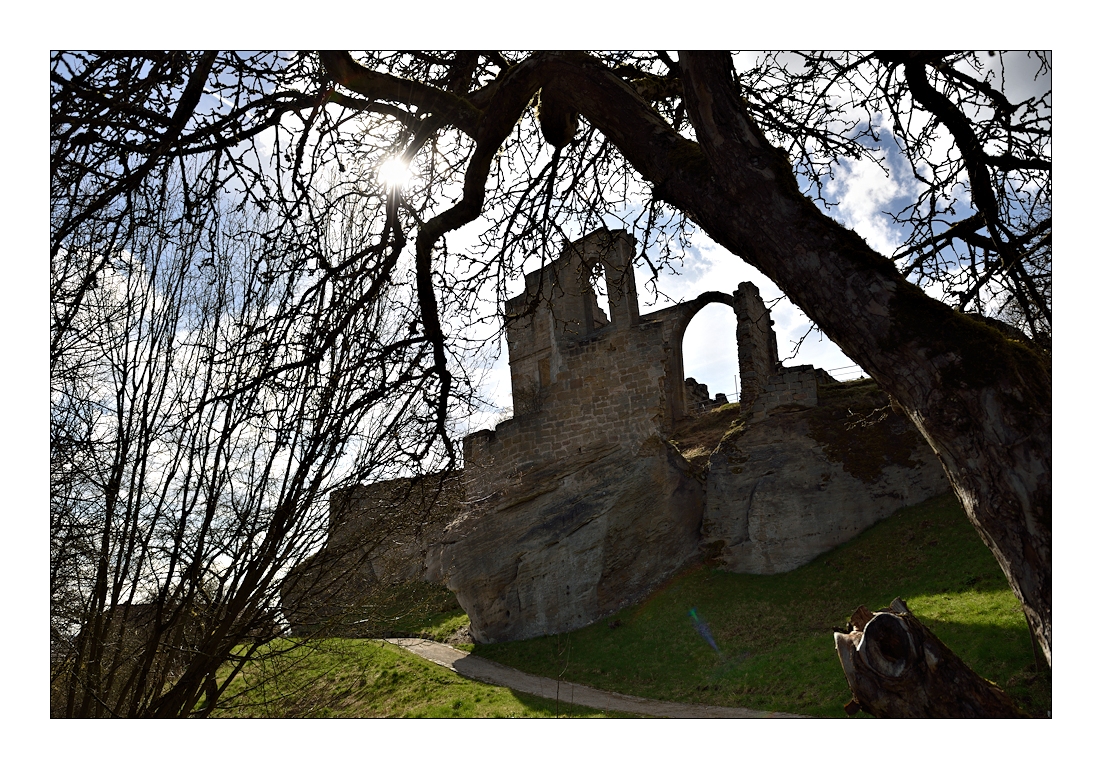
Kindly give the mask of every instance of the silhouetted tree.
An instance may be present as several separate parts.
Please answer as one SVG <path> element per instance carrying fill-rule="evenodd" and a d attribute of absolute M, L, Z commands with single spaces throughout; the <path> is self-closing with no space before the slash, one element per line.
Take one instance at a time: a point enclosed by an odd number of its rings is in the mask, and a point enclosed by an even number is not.
<path fill-rule="evenodd" d="M 316 387 L 351 388 L 345 408 L 331 407 L 334 432 L 349 429 L 362 402 L 407 403 L 417 417 L 380 426 L 379 436 L 409 424 L 408 453 L 418 462 L 455 456 L 447 421 L 472 390 L 463 363 L 482 341 L 475 331 L 486 300 L 503 300 L 506 280 L 554 254 L 563 241 L 599 226 L 629 226 L 655 275 L 696 227 L 768 276 L 909 415 L 939 455 L 965 509 L 1004 570 L 1047 657 L 1051 655 L 1051 105 L 1047 85 L 1015 101 L 1000 78 L 1002 56 L 954 52 L 792 53 L 761 55 L 737 72 L 729 53 L 519 53 L 468 51 L 374 53 L 55 53 L 52 63 L 51 163 L 53 312 L 51 356 L 55 381 L 80 382 L 84 339 L 115 313 L 132 319 L 134 305 L 106 306 L 100 296 L 121 274 L 151 275 L 150 239 L 196 254 L 177 280 L 218 278 L 227 288 L 199 292 L 217 317 L 241 318 L 233 347 L 215 324 L 193 355 L 234 367 L 214 390 L 183 399 L 208 430 L 203 457 L 221 457 L 221 427 L 244 413 L 274 413 L 264 398 L 291 398 L 303 437 L 319 435 L 306 418 L 323 404 Z M 829 181 L 839 166 L 859 157 L 886 166 L 897 153 L 918 181 L 911 203 L 893 213 L 904 242 L 894 255 L 879 253 L 829 215 Z M 114 574 L 122 560 L 108 548 L 117 496 L 129 471 L 126 465 L 113 476 L 100 474 L 80 500 L 95 515 L 71 522 L 55 512 L 54 530 L 86 533 L 65 555 Z M 75 444 L 101 436 L 76 406 L 54 418 L 56 484 L 77 483 L 61 447 L 72 445 L 57 425 L 85 425 Z M 409 185 L 386 188 L 376 174 L 384 159 L 416 162 Z M 233 249 L 213 247 L 230 222 L 253 249 L 252 267 L 234 263 Z M 449 250 L 447 235 L 478 220 L 484 228 L 475 248 Z M 333 431 L 312 457 L 345 451 Z M 267 523 L 256 528 L 286 543 L 291 529 Z M 1039 84 L 1049 75 L 1048 57 L 1032 53 Z M 249 280 L 257 302 L 245 311 L 237 300 Z M 326 386 L 332 355 L 347 378 Z M 295 505 L 322 487 L 302 480 Z M 136 421 L 126 435 L 152 442 Z M 115 604 L 99 587 L 98 611 Z M 289 467 L 266 477 L 299 478 Z M 921 290 L 940 285 L 945 302 Z"/>
<path fill-rule="evenodd" d="M 331 206 L 306 236 L 290 241 L 272 237 L 271 220 L 223 192 L 213 192 L 212 204 L 189 209 L 188 161 L 143 176 L 102 221 L 84 220 L 53 257 L 55 344 L 51 378 L 51 550 L 52 712 L 70 716 L 167 716 L 209 711 L 228 684 L 224 663 L 240 666 L 280 632 L 279 587 L 285 575 L 320 545 L 327 532 L 326 496 L 336 486 L 447 465 L 447 451 L 436 442 L 438 382 L 427 370 L 425 338 L 410 331 L 415 305 L 399 242 L 379 234 L 355 196 Z M 361 560 L 386 537 L 392 522 L 379 522 L 358 553 Z M 327 276 L 318 258 L 345 265 L 337 276 Z M 118 228 L 108 233 L 106 251 L 97 239 L 111 216 Z"/>

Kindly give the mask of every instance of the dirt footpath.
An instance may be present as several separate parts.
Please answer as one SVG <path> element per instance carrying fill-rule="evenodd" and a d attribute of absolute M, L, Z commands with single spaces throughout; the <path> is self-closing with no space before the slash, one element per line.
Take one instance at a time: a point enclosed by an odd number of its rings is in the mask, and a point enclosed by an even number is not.
<path fill-rule="evenodd" d="M 468 678 L 545 698 L 601 710 L 625 712 L 665 718 L 801 718 L 796 715 L 739 708 L 661 701 L 610 692 L 582 685 L 534 675 L 473 655 L 442 643 L 417 638 L 390 638 L 385 640 Z"/>

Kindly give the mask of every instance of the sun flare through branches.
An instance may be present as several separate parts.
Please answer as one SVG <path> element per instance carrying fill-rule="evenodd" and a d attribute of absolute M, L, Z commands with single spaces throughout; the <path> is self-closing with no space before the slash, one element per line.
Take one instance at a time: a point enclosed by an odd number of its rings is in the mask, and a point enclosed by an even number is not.
<path fill-rule="evenodd" d="M 380 183 L 389 190 L 402 189 L 407 185 L 414 175 L 414 171 L 411 164 L 400 157 L 393 157 L 380 164 L 377 171 L 377 177 Z"/>

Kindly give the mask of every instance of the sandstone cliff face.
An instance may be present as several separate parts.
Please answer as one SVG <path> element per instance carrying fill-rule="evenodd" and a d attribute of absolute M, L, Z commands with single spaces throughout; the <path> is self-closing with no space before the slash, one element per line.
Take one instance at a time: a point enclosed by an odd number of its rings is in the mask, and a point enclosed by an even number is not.
<path fill-rule="evenodd" d="M 891 412 L 886 398 L 872 383 L 823 384 L 817 408 L 781 407 L 761 421 L 734 421 L 738 410 L 715 411 L 684 424 L 675 437 L 693 465 L 672 444 L 654 435 L 640 443 L 593 443 L 566 456 L 516 463 L 469 464 L 460 478 L 393 481 L 349 489 L 331 497 L 331 533 L 326 547 L 287 580 L 284 587 L 284 612 L 297 628 L 327 623 L 336 629 L 341 618 L 360 619 L 367 597 L 396 582 L 425 581 L 447 584 L 471 619 L 474 640 L 483 643 L 522 639 L 578 629 L 641 600 L 702 552 L 717 558 L 722 567 L 736 572 L 770 574 L 788 571 L 845 542 L 902 506 L 915 504 L 950 488 L 939 461 L 908 420 Z"/>
<path fill-rule="evenodd" d="M 578 629 L 645 597 L 698 552 L 704 487 L 675 448 L 655 438 L 645 442 L 636 454 L 617 446 L 596 447 L 579 453 L 578 457 L 518 475 L 513 485 L 456 520 L 429 554 L 427 579 L 445 578 L 471 619 L 471 633 L 480 644 L 521 639 Z"/>
<path fill-rule="evenodd" d="M 716 554 L 725 569 L 741 573 L 771 574 L 790 571 L 848 540 L 901 507 L 915 504 L 950 489 L 940 461 L 908 420 L 891 412 L 883 396 L 872 392 L 859 401 L 772 414 L 767 420 L 749 424 L 741 431 L 727 436 L 709 458 L 702 538 L 705 549 Z"/>

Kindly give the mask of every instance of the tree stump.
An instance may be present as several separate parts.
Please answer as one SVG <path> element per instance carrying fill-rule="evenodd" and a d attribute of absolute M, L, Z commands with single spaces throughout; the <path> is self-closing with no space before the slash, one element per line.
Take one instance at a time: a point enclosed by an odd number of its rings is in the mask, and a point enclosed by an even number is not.
<path fill-rule="evenodd" d="M 913 616 L 901 598 L 895 598 L 888 609 L 874 613 L 861 605 L 853 615 L 848 632 L 834 632 L 836 649 L 854 699 L 844 707 L 850 716 L 861 709 L 875 717 L 900 718 L 1016 718 L 1025 717 L 1005 692 L 970 669 L 927 628 Z"/>

